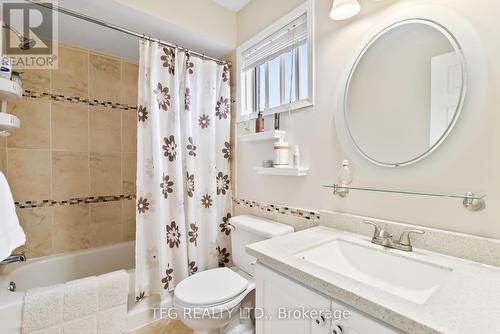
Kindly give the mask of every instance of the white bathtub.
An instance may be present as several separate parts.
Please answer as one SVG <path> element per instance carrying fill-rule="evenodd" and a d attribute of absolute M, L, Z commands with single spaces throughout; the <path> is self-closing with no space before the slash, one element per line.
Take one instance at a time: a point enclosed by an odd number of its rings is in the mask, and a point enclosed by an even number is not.
<path fill-rule="evenodd" d="M 27 289 L 62 283 L 76 279 L 98 275 L 122 269 L 126 269 L 130 276 L 130 287 L 127 325 L 128 331 L 154 321 L 152 308 L 159 307 L 159 298 L 152 297 L 146 298 L 143 302 L 136 304 L 134 291 L 135 259 L 134 242 L 125 242 L 119 244 L 40 258 L 21 263 L 7 265 L 0 269 L 0 334 L 19 334 L 21 330 L 22 310 L 24 295 Z M 10 281 L 16 283 L 16 291 L 12 292 L 8 290 Z M 163 302 L 161 307 L 169 307 L 170 301 Z"/>

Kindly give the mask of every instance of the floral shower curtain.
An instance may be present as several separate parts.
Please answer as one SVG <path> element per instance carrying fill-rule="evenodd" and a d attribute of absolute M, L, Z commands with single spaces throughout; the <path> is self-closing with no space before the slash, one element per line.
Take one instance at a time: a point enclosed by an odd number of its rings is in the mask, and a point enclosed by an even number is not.
<path fill-rule="evenodd" d="M 206 61 L 173 48 L 165 48 L 155 42 L 141 41 L 140 46 L 137 169 L 136 289 L 137 302 L 150 294 L 159 294 L 164 298 L 183 279 L 197 272 L 228 264 L 230 255 L 229 220 L 231 213 L 231 198 L 229 174 L 230 144 L 230 101 L 229 68 L 211 61 Z"/>

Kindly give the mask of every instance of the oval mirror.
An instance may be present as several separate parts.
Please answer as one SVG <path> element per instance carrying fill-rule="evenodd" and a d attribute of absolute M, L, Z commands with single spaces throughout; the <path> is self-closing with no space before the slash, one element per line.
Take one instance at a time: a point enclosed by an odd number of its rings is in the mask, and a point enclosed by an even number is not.
<path fill-rule="evenodd" d="M 449 31 L 437 23 L 423 19 L 412 19 L 399 22 L 378 33 L 364 48 L 355 61 L 348 78 L 344 97 L 344 118 L 351 141 L 363 156 L 376 164 L 393 167 L 408 165 L 425 157 L 441 144 L 453 127 L 460 113 L 464 100 L 466 85 L 465 63 L 459 44 Z"/>

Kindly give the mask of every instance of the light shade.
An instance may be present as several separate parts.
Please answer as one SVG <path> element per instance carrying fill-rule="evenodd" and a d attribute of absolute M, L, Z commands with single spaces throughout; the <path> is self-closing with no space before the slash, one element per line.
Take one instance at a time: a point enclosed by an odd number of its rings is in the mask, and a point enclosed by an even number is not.
<path fill-rule="evenodd" d="M 334 0 L 333 2 L 332 9 L 330 13 L 330 18 L 333 20 L 344 20 L 350 18 L 359 13 L 360 9 L 360 5 L 357 0 Z"/>

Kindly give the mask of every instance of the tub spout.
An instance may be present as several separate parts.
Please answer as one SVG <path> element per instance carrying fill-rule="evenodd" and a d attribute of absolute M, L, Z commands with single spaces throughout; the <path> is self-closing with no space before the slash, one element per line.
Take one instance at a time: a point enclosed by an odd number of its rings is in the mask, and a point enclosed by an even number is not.
<path fill-rule="evenodd" d="M 24 262 L 26 261 L 26 257 L 24 253 L 20 254 L 14 254 L 8 257 L 4 260 L 0 262 L 0 264 L 7 264 L 19 262 Z"/>

